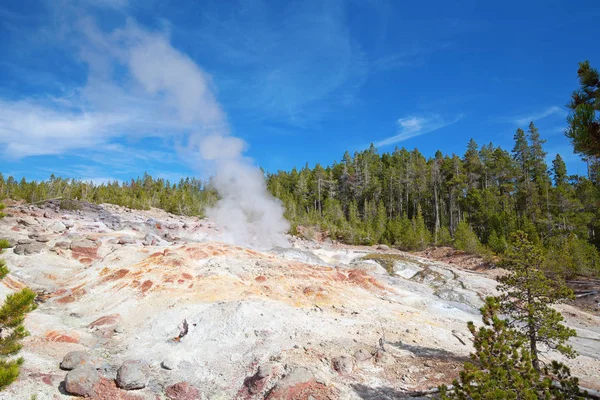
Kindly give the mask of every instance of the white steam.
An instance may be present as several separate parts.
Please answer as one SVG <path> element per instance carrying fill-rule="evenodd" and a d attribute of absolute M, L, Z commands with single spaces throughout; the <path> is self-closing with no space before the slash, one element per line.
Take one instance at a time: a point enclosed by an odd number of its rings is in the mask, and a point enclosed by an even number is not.
<path fill-rule="evenodd" d="M 223 240 L 237 244 L 266 248 L 289 245 L 283 235 L 290 226 L 284 217 L 281 202 L 269 194 L 262 172 L 243 155 L 246 145 L 244 141 L 229 134 L 226 118 L 211 89 L 210 78 L 189 57 L 172 47 L 164 36 L 148 33 L 135 26 L 130 26 L 125 30 L 118 32 L 118 38 L 124 42 L 126 51 L 120 55 L 135 80 L 150 94 L 161 97 L 168 106 L 177 113 L 182 122 L 194 124 L 194 133 L 189 136 L 187 149 L 188 153 L 210 163 L 216 172 L 212 181 L 221 198 L 214 208 L 207 210 L 207 214 L 223 229 Z"/>

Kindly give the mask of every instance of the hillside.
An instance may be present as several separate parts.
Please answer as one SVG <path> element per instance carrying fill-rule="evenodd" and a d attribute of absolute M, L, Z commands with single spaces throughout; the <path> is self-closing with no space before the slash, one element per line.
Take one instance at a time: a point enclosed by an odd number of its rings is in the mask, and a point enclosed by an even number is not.
<path fill-rule="evenodd" d="M 332 242 L 317 242 L 288 237 L 290 247 L 259 250 L 223 243 L 226 232 L 208 219 L 173 215 L 157 209 L 142 211 L 111 205 L 83 204 L 80 210 L 68 211 L 51 202 L 38 206 L 18 206 L 8 209 L 8 216 L 0 221 L 0 229 L 15 245 L 4 255 L 12 272 L 0 285 L 2 296 L 25 285 L 38 292 L 39 308 L 27 317 L 26 326 L 30 332 L 21 355 L 26 359 L 19 380 L 0 395 L 1 399 L 28 399 L 35 393 L 38 399 L 68 399 L 63 382 L 67 373 L 58 367 L 68 352 L 85 351 L 101 369 L 97 398 L 114 399 L 197 398 L 283 399 L 287 398 L 342 399 L 391 399 L 451 382 L 472 349 L 466 321 L 480 321 L 478 309 L 484 296 L 494 294 L 493 272 L 477 272 L 384 247 L 343 245 Z M 599 389 L 597 378 L 600 374 L 600 317 L 565 304 L 560 307 L 569 325 L 577 330 L 579 338 L 571 340 L 580 357 L 566 362 L 585 387 Z M 127 392 L 113 384 L 118 369 L 125 360 L 140 360 L 148 366 L 145 388 Z"/>

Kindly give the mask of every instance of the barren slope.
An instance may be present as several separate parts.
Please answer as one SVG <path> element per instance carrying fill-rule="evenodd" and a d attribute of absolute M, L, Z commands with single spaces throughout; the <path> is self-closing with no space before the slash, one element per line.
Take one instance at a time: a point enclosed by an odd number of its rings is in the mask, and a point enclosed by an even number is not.
<path fill-rule="evenodd" d="M 67 352 L 84 349 L 97 357 L 105 380 L 97 398 L 165 398 L 166 387 L 185 380 L 200 391 L 198 398 L 222 399 L 305 398 L 382 399 L 403 396 L 406 392 L 430 388 L 454 378 L 471 349 L 466 321 L 480 321 L 477 309 L 483 297 L 494 293 L 495 282 L 484 274 L 460 270 L 453 266 L 388 250 L 319 244 L 292 239 L 293 248 L 262 251 L 221 243 L 219 229 L 208 221 L 170 215 L 159 210 L 135 211 L 109 205 L 84 207 L 81 211 L 64 211 L 51 204 L 9 209 L 9 216 L 0 221 L 0 232 L 14 241 L 16 246 L 4 255 L 13 273 L 2 282 L 0 296 L 26 284 L 41 294 L 39 308 L 27 317 L 27 326 L 31 334 L 22 353 L 26 360 L 19 381 L 0 395 L 1 399 L 29 399 L 35 393 L 40 400 L 69 398 L 61 384 L 66 374 L 57 366 Z M 600 318 L 571 307 L 562 306 L 565 316 L 581 337 L 573 341 L 581 355 L 568 363 L 585 386 L 599 388 L 600 364 Z M 122 361 L 139 358 L 150 364 L 150 378 L 146 389 L 125 392 L 110 383 Z M 179 341 L 183 320 L 188 324 L 188 331 Z M 367 260 L 360 258 L 369 253 L 382 253 Z"/>

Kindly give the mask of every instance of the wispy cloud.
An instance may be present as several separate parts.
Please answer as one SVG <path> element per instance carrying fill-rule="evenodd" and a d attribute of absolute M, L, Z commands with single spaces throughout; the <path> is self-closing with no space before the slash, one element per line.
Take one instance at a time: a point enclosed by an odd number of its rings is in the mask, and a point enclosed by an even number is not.
<path fill-rule="evenodd" d="M 73 33 L 81 37 L 78 42 L 82 61 L 88 64 L 89 70 L 86 84 L 62 96 L 41 98 L 33 97 L 16 100 L 0 97 L 0 142 L 3 156 L 17 159 L 30 156 L 62 154 L 82 149 L 96 151 L 104 149 L 107 156 L 119 156 L 114 140 L 124 138 L 133 140 L 148 137 L 176 138 L 183 144 L 188 133 L 199 130 L 224 132 L 228 131 L 221 108 L 214 96 L 210 77 L 191 59 L 171 46 L 165 32 L 148 32 L 130 20 L 123 28 L 110 32 L 99 31 L 92 19 L 82 18 Z"/>
<path fill-rule="evenodd" d="M 432 115 L 422 116 L 418 116 L 412 115 L 401 118 L 397 120 L 398 130 L 398 134 L 387 138 L 380 141 L 375 144 L 377 147 L 381 147 L 401 142 L 408 139 L 430 133 L 451 125 L 461 120 L 465 116 L 461 114 L 450 120 L 442 118 L 439 114 L 432 114 Z"/>
<path fill-rule="evenodd" d="M 367 56 L 353 37 L 347 21 L 347 3 L 335 1 L 317 2 L 287 2 L 286 6 L 273 8 L 269 2 L 257 0 L 252 2 L 242 1 L 223 3 L 221 7 L 205 7 L 199 16 L 200 22 L 191 27 L 177 27 L 202 44 L 200 57 L 207 53 L 213 55 L 207 63 L 225 65 L 235 79 L 220 77 L 219 84 L 220 93 L 230 109 L 246 113 L 254 118 L 271 121 L 276 120 L 301 126 L 308 121 L 318 120 L 326 114 L 350 104 L 367 77 L 369 70 Z M 252 101 L 239 96 L 241 83 L 245 88 L 244 93 L 251 93 Z"/>
<path fill-rule="evenodd" d="M 502 122 L 510 123 L 521 126 L 528 125 L 531 121 L 535 122 L 555 115 L 565 117 L 567 113 L 564 107 L 551 106 L 543 110 L 527 115 L 523 115 L 504 118 L 501 119 Z"/>

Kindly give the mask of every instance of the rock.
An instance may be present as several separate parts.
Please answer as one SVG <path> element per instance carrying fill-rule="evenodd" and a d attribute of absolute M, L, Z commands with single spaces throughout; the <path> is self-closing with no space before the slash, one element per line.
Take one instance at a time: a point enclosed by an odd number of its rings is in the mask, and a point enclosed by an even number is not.
<path fill-rule="evenodd" d="M 149 370 L 147 365 L 142 360 L 126 360 L 117 371 L 116 383 L 119 387 L 126 390 L 142 389 L 147 385 L 149 377 Z"/>
<path fill-rule="evenodd" d="M 341 374 L 349 374 L 352 372 L 353 368 L 353 361 L 351 357 L 345 356 L 341 356 L 334 358 L 332 361 L 333 369 L 336 371 Z"/>
<path fill-rule="evenodd" d="M 123 236 L 118 239 L 118 244 L 124 245 L 127 244 L 135 244 L 136 241 L 134 237 L 130 236 Z"/>
<path fill-rule="evenodd" d="M 97 247 L 97 244 L 93 241 L 89 239 L 85 238 L 87 239 L 77 239 L 73 241 L 72 240 L 71 247 L 72 249 L 76 248 L 81 249 L 92 249 Z"/>
<path fill-rule="evenodd" d="M 28 238 L 22 238 L 17 240 L 17 244 L 29 244 L 33 243 L 33 240 Z"/>
<path fill-rule="evenodd" d="M 269 393 L 266 399 L 271 400 L 285 400 L 294 398 L 311 399 L 320 399 L 339 398 L 339 391 L 332 387 L 326 385 L 315 377 L 311 371 L 304 367 L 300 367 L 293 370 L 286 376 L 275 384 L 275 385 Z"/>
<path fill-rule="evenodd" d="M 17 223 L 24 226 L 29 226 L 36 225 L 39 223 L 34 218 L 25 216 L 17 219 Z"/>
<path fill-rule="evenodd" d="M 89 324 L 88 328 L 92 329 L 97 328 L 103 329 L 109 327 L 107 328 L 112 328 L 118 325 L 122 318 L 120 314 L 109 314 L 111 315 L 106 315 L 99 318 Z"/>
<path fill-rule="evenodd" d="M 180 226 L 176 223 L 169 223 L 168 225 L 167 223 L 167 228 L 171 230 L 178 229 L 179 227 Z"/>
<path fill-rule="evenodd" d="M 77 239 L 72 241 L 70 248 L 72 252 L 74 257 L 81 258 L 85 258 L 92 259 L 96 258 L 99 245 L 95 242 L 91 240 L 86 238 L 87 239 Z"/>
<path fill-rule="evenodd" d="M 162 368 L 166 369 L 167 370 L 172 370 L 176 369 L 178 364 L 178 360 L 173 356 L 167 356 L 161 363 Z"/>
<path fill-rule="evenodd" d="M 381 244 L 377 246 L 377 250 L 385 251 L 389 251 L 390 249 L 390 247 L 384 244 Z"/>
<path fill-rule="evenodd" d="M 67 229 L 66 225 L 63 222 L 59 221 L 55 221 L 47 228 L 56 233 L 61 233 Z"/>
<path fill-rule="evenodd" d="M 360 349 L 354 353 L 354 357 L 358 362 L 366 361 L 372 358 L 372 353 L 368 350 L 366 348 L 362 348 Z"/>
<path fill-rule="evenodd" d="M 387 351 L 379 350 L 378 350 L 375 355 L 375 360 L 377 364 L 386 365 L 391 365 L 396 363 L 396 359 L 389 353 Z"/>
<path fill-rule="evenodd" d="M 61 242 L 56 242 L 54 246 L 61 249 L 66 250 L 70 249 L 71 246 L 71 242 L 65 241 L 59 241 Z"/>
<path fill-rule="evenodd" d="M 262 379 L 270 376 L 274 374 L 278 368 L 278 364 L 270 362 L 266 362 L 268 363 L 261 364 L 258 369 L 256 375 L 258 378 Z"/>
<path fill-rule="evenodd" d="M 14 250 L 13 250 L 15 254 L 22 255 L 28 255 L 41 253 L 41 252 L 45 247 L 43 244 L 39 243 L 32 243 L 30 244 L 22 244 L 15 246 Z"/>
<path fill-rule="evenodd" d="M 63 223 L 67 229 L 69 229 L 73 227 L 74 225 L 75 224 L 71 221 L 64 221 Z"/>
<path fill-rule="evenodd" d="M 202 398 L 199 390 L 191 385 L 187 382 L 180 382 L 167 387 L 165 391 L 165 394 L 168 399 L 175 400 L 196 400 Z"/>
<path fill-rule="evenodd" d="M 36 241 L 42 243 L 44 243 L 49 242 L 50 238 L 48 236 L 44 235 L 40 235 L 36 237 Z"/>
<path fill-rule="evenodd" d="M 95 367 L 96 363 L 94 361 L 92 356 L 88 353 L 84 351 L 73 351 L 68 353 L 67 353 L 60 364 L 60 368 L 64 370 L 72 370 L 78 367 L 85 366 L 91 366 Z"/>
<path fill-rule="evenodd" d="M 178 237 L 174 235 L 169 232 L 168 232 L 163 235 L 164 239 L 169 242 L 173 242 L 179 240 L 179 238 Z"/>
<path fill-rule="evenodd" d="M 157 235 L 153 233 L 148 233 L 145 237 L 142 245 L 149 246 L 166 245 L 167 243 L 161 238 Z"/>
<path fill-rule="evenodd" d="M 76 395 L 88 397 L 94 395 L 95 393 L 94 387 L 100 383 L 100 375 L 94 367 L 87 365 L 75 368 L 67 373 L 65 379 L 65 389 L 68 393 Z"/>
<path fill-rule="evenodd" d="M 120 326 L 115 327 L 114 330 L 115 333 L 122 333 L 124 332 L 124 328 L 123 327 L 119 325 Z"/>
<path fill-rule="evenodd" d="M 276 374 L 280 367 L 280 364 L 275 363 L 271 362 L 266 362 L 268 363 L 261 364 L 254 375 L 245 379 L 244 384 L 248 397 L 251 397 L 263 391 L 267 386 L 268 381 L 272 376 Z"/>

